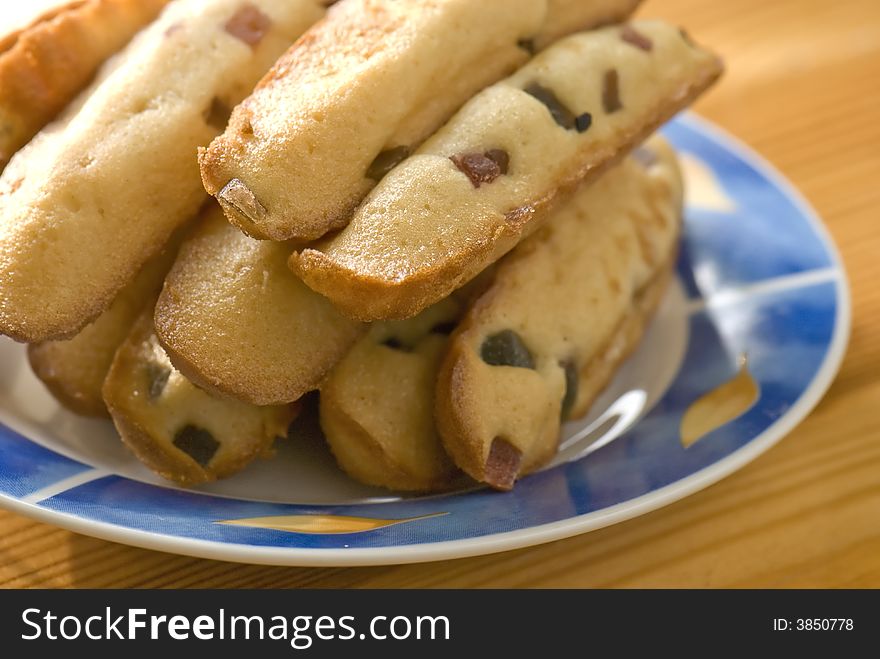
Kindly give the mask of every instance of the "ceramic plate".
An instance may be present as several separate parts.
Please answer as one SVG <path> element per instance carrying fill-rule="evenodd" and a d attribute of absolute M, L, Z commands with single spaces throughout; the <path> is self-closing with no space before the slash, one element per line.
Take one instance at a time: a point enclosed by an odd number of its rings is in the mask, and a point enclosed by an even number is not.
<path fill-rule="evenodd" d="M 663 129 L 680 152 L 688 186 L 686 221 L 678 275 L 637 352 L 627 362 L 585 420 L 565 425 L 559 457 L 544 470 L 521 480 L 510 494 L 480 488 L 429 497 L 400 497 L 358 485 L 340 473 L 322 444 L 306 440 L 281 443 L 277 459 L 253 465 L 233 479 L 194 490 L 179 489 L 150 474 L 124 450 L 109 422 L 83 420 L 59 408 L 30 372 L 22 346 L 0 339 L 0 504 L 22 514 L 100 538 L 171 552 L 243 562 L 295 565 L 363 565 L 437 560 L 508 550 L 579 534 L 640 515 L 700 490 L 745 465 L 789 432 L 821 398 L 839 366 L 848 336 L 850 305 L 844 270 L 824 227 L 796 192 L 759 158 L 702 121 L 685 115 Z"/>

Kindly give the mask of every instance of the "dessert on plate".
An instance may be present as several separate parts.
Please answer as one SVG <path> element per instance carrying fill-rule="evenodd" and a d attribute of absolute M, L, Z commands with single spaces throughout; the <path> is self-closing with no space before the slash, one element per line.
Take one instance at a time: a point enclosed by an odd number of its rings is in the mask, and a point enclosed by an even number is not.
<path fill-rule="evenodd" d="M 298 441 L 291 424 L 312 414 L 341 469 L 360 482 L 397 491 L 428 492 L 482 484 L 504 491 L 554 458 L 562 422 L 583 416 L 639 341 L 671 278 L 680 238 L 683 189 L 676 154 L 655 131 L 712 85 L 722 72 L 721 61 L 677 27 L 660 21 L 629 21 L 637 0 L 488 0 L 169 0 L 89 0 L 61 8 L 0 43 L 0 166 L 9 160 L 0 177 L 0 333 L 26 344 L 32 370 L 61 404 L 73 413 L 110 418 L 131 453 L 162 477 L 188 486 L 230 476 L 257 458 L 272 458 L 276 442 Z M 31 74 L 47 84 L 42 114 L 30 113 L 17 84 Z M 94 43 L 73 61 L 75 75 L 56 81 L 60 55 L 90 34 Z M 31 70 L 20 65 L 24 48 L 34 59 Z"/>

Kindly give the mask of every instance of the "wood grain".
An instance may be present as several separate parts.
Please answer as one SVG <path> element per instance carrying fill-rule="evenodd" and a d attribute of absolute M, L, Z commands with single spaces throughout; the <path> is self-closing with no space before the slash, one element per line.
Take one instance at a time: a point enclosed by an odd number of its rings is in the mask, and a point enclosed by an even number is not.
<path fill-rule="evenodd" d="M 0 511 L 0 586 L 9 587 L 837 587 L 880 587 L 880 285 L 880 224 L 877 219 L 880 194 L 880 4 L 875 0 L 739 0 L 730 3 L 701 0 L 648 0 L 640 13 L 683 23 L 698 40 L 714 46 L 727 59 L 728 76 L 696 109 L 757 149 L 792 179 L 823 216 L 842 253 L 850 276 L 854 303 L 854 323 L 849 351 L 837 380 L 816 410 L 777 447 L 721 483 L 659 511 L 604 530 L 534 548 L 485 557 L 419 565 L 350 569 L 301 569 L 246 566 L 167 555 L 95 540 Z"/>

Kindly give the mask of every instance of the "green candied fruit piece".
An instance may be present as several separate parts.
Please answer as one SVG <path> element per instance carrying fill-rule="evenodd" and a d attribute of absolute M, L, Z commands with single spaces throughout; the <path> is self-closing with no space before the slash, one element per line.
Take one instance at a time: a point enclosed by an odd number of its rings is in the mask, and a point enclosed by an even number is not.
<path fill-rule="evenodd" d="M 519 335 L 512 330 L 504 330 L 486 338 L 481 347 L 481 356 L 484 362 L 493 366 L 508 366 L 531 369 L 535 368 L 533 356 Z"/>

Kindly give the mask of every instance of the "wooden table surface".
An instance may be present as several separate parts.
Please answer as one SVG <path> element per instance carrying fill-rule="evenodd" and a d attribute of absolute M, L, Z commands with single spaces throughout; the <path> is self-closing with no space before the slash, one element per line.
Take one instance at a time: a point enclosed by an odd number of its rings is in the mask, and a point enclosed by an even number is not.
<path fill-rule="evenodd" d="M 722 83 L 697 106 L 698 111 L 755 147 L 795 183 L 823 216 L 843 255 L 852 287 L 854 315 L 850 346 L 838 378 L 816 410 L 780 444 L 724 481 L 666 508 L 613 527 L 542 546 L 483 557 L 405 566 L 337 569 L 272 568 L 201 560 L 132 548 L 83 536 L 0 511 L 0 587 L 791 587 L 880 587 L 880 285 L 880 49 L 880 3 L 876 0 L 732 0 L 647 0 L 640 13 L 677 22 L 724 55 L 729 69 Z"/>

